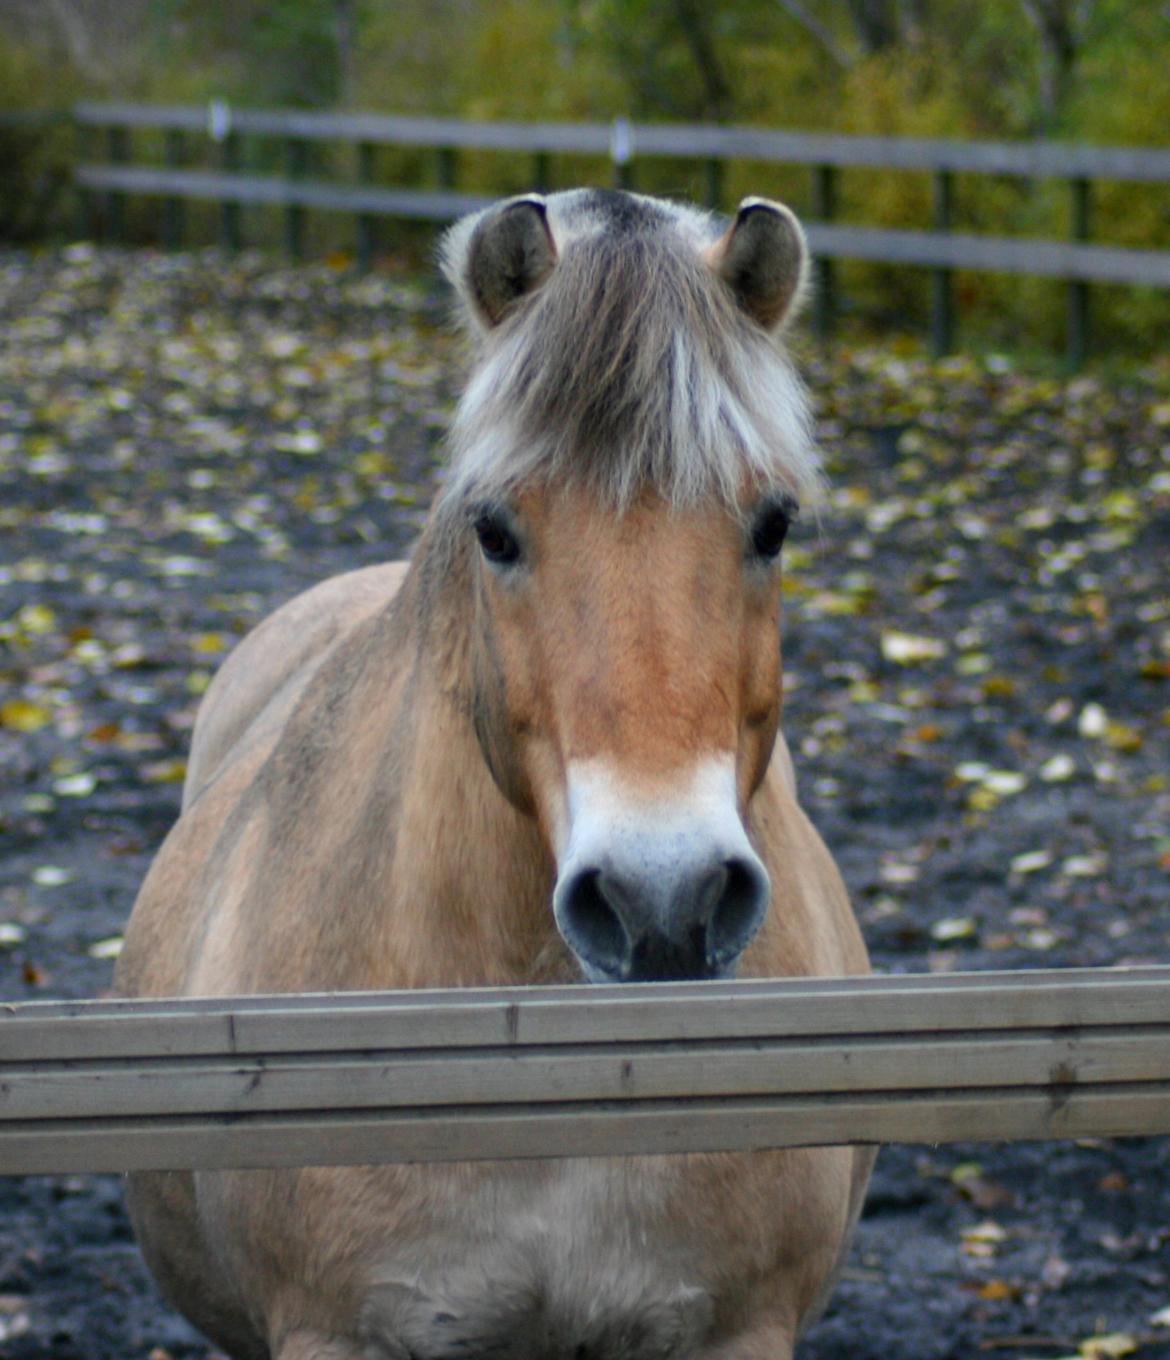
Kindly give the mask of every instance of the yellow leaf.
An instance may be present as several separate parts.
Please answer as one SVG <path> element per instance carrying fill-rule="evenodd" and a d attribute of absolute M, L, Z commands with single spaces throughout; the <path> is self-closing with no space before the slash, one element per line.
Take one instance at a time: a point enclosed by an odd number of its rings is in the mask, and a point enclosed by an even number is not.
<path fill-rule="evenodd" d="M 192 638 L 191 645 L 193 652 L 204 655 L 215 655 L 221 653 L 227 649 L 228 641 L 223 633 L 215 632 L 199 633 Z"/>
<path fill-rule="evenodd" d="M 1081 1342 L 1079 1347 L 1080 1353 L 1087 1360 L 1115 1360 L 1133 1353 L 1138 1349 L 1138 1344 L 1132 1335 L 1124 1333 L 1115 1333 L 1088 1338 Z"/>
<path fill-rule="evenodd" d="M 53 610 L 44 605 L 32 604 L 22 608 L 16 616 L 18 625 L 23 631 L 31 635 L 43 635 L 51 632 L 57 623 L 57 618 Z"/>
<path fill-rule="evenodd" d="M 180 758 L 154 762 L 142 766 L 140 772 L 141 776 L 146 782 L 170 784 L 183 782 L 186 775 L 186 762 Z"/>
<path fill-rule="evenodd" d="M 1003 1280 L 993 1279 L 981 1285 L 976 1292 L 978 1298 L 986 1300 L 996 1300 L 1015 1299 L 1021 1291 L 1018 1286 Z"/>
<path fill-rule="evenodd" d="M 984 698 L 1012 698 L 1016 692 L 1016 683 L 1011 677 L 1000 675 L 989 675 L 983 682 L 982 686 Z"/>
<path fill-rule="evenodd" d="M 1118 722 L 1108 722 L 1104 734 L 1105 741 L 1111 747 L 1124 753 L 1134 753 L 1140 750 L 1143 744 L 1143 735 L 1139 730 Z"/>
<path fill-rule="evenodd" d="M 0 705 L 0 725 L 14 731 L 29 733 L 37 731 L 46 726 L 51 720 L 51 712 L 42 706 L 26 700 L 17 699 Z"/>

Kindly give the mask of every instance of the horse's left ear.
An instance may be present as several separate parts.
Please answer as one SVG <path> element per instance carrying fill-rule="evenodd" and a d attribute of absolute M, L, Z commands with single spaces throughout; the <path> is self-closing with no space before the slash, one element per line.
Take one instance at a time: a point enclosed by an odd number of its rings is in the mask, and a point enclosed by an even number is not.
<path fill-rule="evenodd" d="M 728 231 L 705 252 L 709 264 L 731 290 L 742 310 L 767 329 L 776 330 L 795 315 L 805 289 L 808 270 L 808 252 L 803 230 L 794 214 L 783 204 L 756 197 L 743 199 Z"/>

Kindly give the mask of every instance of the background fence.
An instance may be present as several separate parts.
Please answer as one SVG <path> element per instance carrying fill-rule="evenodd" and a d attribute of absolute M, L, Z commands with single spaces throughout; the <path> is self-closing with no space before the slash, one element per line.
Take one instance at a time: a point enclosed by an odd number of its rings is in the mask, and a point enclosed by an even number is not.
<path fill-rule="evenodd" d="M 353 214 L 359 263 L 368 266 L 373 248 L 375 219 L 380 215 L 446 220 L 483 205 L 489 198 L 459 192 L 456 186 L 459 151 L 522 152 L 532 157 L 529 187 L 548 189 L 552 155 L 610 156 L 617 185 L 634 187 L 636 158 L 667 157 L 702 158 L 708 205 L 723 208 L 724 165 L 731 159 L 808 167 L 812 178 L 810 243 L 817 261 L 816 328 L 823 337 L 831 331 L 838 302 L 834 260 L 855 259 L 932 268 L 932 348 L 941 355 L 953 347 L 955 323 L 953 275 L 956 269 L 979 269 L 1064 279 L 1068 288 L 1067 350 L 1071 364 L 1082 363 L 1089 347 L 1089 284 L 1095 282 L 1170 287 L 1170 253 L 1088 244 L 1094 181 L 1170 182 L 1170 151 L 858 137 L 699 126 L 485 123 L 449 119 L 237 110 L 213 103 L 208 109 L 86 104 L 76 108 L 78 128 L 105 134 L 105 163 L 81 162 L 76 179 L 83 192 L 103 192 L 110 232 L 120 234 L 124 195 L 149 194 L 164 198 L 164 238 L 173 247 L 183 239 L 182 201 L 191 198 L 221 203 L 221 241 L 231 249 L 242 243 L 241 206 L 251 203 L 283 207 L 285 246 L 295 258 L 303 252 L 306 209 Z M 1065 179 L 1070 197 L 1068 241 L 976 235 L 952 231 L 956 174 Z M 913 231 L 834 224 L 839 172 L 856 167 L 921 171 L 933 176 L 933 229 Z M 376 147 L 426 147 L 434 156 L 434 188 L 385 188 L 370 183 Z M 354 183 L 321 182 L 307 177 L 310 145 L 321 142 L 342 143 L 352 152 Z M 283 174 L 263 176 L 239 172 L 241 138 L 276 139 L 283 147 Z M 132 165 L 134 130 L 165 133 L 165 166 Z M 216 161 L 215 168 L 186 168 L 193 153 Z"/>
<path fill-rule="evenodd" d="M 36 1003 L 0 1007 L 0 1174 L 692 1152 L 822 1144 L 1023 1139 L 1170 1133 L 1170 967 L 929 976 L 221 998 L 209 1000 Z"/>
<path fill-rule="evenodd" d="M 809 238 L 816 260 L 815 326 L 822 338 L 831 332 L 839 302 L 837 260 L 862 260 L 931 270 L 931 342 L 936 355 L 953 348 L 956 322 L 954 274 L 961 268 L 1064 280 L 1067 292 L 1066 353 L 1073 367 L 1083 362 L 1090 345 L 1090 284 L 1170 288 L 1170 252 L 1090 243 L 1094 186 L 1107 181 L 1170 185 L 1170 151 L 1033 143 L 998 143 L 810 134 L 730 127 L 631 124 L 481 123 L 451 119 L 234 109 L 217 102 L 205 108 L 88 103 L 73 110 L 79 140 L 76 175 L 85 235 L 99 223 L 115 241 L 124 235 L 126 198 L 144 195 L 162 199 L 161 237 L 172 248 L 185 240 L 184 203 L 196 199 L 218 204 L 220 242 L 232 250 L 244 242 L 243 210 L 262 205 L 282 211 L 284 244 L 294 258 L 304 254 L 307 212 L 343 213 L 354 217 L 356 255 L 362 268 L 371 264 L 380 216 L 445 221 L 484 204 L 491 198 L 458 190 L 460 155 L 469 152 L 529 156 L 530 173 L 515 180 L 512 190 L 552 188 L 553 158 L 608 158 L 615 184 L 635 187 L 638 163 L 655 158 L 680 158 L 702 165 L 706 202 L 724 208 L 725 169 L 734 160 L 809 170 Z M 1066 182 L 1069 225 L 1065 239 L 1032 239 L 955 231 L 955 177 L 989 176 Z M 902 230 L 838 222 L 839 175 L 853 169 L 921 172 L 932 177 L 933 211 L 929 230 Z M 389 147 L 424 152 L 433 165 L 430 186 L 391 187 L 375 182 L 378 152 Z M 314 147 L 343 148 L 351 173 L 345 180 L 313 177 Z M 263 144 L 271 173 L 245 172 L 244 142 Z M 153 165 L 135 161 L 145 139 L 155 151 Z"/>

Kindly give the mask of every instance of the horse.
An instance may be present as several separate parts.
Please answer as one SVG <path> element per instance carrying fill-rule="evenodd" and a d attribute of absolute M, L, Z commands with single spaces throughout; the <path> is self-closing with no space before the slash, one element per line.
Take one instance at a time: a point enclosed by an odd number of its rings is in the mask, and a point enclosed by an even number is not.
<path fill-rule="evenodd" d="M 440 253 L 470 340 L 470 371 L 449 432 L 449 468 L 411 560 L 371 566 L 325 581 L 284 605 L 238 645 L 208 689 L 195 727 L 180 816 L 145 879 L 126 932 L 115 984 L 136 997 L 865 973 L 868 959 L 838 869 L 798 803 L 792 762 L 781 731 L 780 562 L 787 527 L 821 482 L 806 393 L 782 340 L 809 271 L 803 230 L 784 205 L 746 198 L 730 220 L 658 199 L 602 189 L 507 199 L 450 227 Z M 786 1360 L 831 1287 L 860 1210 L 872 1154 L 841 1147 L 743 1153 L 133 1174 L 126 1193 L 137 1240 L 165 1296 L 234 1360 Z"/>

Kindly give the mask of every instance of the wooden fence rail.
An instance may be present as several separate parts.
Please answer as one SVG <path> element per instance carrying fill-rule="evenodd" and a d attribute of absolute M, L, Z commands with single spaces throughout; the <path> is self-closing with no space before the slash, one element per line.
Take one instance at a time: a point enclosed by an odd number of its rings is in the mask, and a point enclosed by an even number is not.
<path fill-rule="evenodd" d="M 899 977 L 29 1004 L 0 1007 L 0 1174 L 692 1152 L 838 1143 L 926 1142 L 1170 1133 L 1170 968 Z"/>
<path fill-rule="evenodd" d="M 929 268 L 932 280 L 931 331 L 935 354 L 947 353 L 955 344 L 954 270 L 966 269 L 1065 279 L 1067 289 L 1067 353 L 1071 366 L 1082 364 L 1090 345 L 1089 285 L 1096 282 L 1170 288 L 1170 252 L 1090 244 L 1092 184 L 1098 180 L 1170 185 L 1170 150 L 1035 143 L 1023 144 L 812 134 L 739 127 L 573 123 L 475 122 L 449 118 L 235 109 L 217 101 L 206 107 L 84 103 L 73 110 L 86 146 L 75 175 L 83 200 L 101 194 L 110 230 L 120 232 L 126 195 L 153 195 L 165 199 L 164 234 L 169 245 L 179 244 L 183 229 L 182 202 L 193 198 L 221 204 L 221 238 L 226 247 L 240 246 L 242 204 L 279 205 L 285 212 L 285 244 L 295 256 L 303 249 L 305 209 L 347 213 L 356 217 L 359 262 L 370 264 L 377 220 L 381 216 L 450 220 L 491 200 L 456 190 L 458 151 L 528 153 L 533 159 L 529 188 L 550 188 L 550 156 L 608 156 L 617 185 L 632 187 L 636 159 L 670 157 L 704 161 L 707 201 L 723 208 L 724 165 L 729 159 L 809 167 L 812 175 L 810 242 L 817 260 L 816 329 L 824 337 L 832 331 L 838 300 L 835 260 L 854 259 Z M 1069 187 L 1069 235 L 1063 240 L 960 234 L 953 230 L 954 177 L 958 174 L 1063 179 Z M 840 172 L 852 168 L 916 171 L 932 175 L 934 207 L 931 230 L 907 231 L 836 223 Z M 371 185 L 376 147 L 429 148 L 435 155 L 436 185 L 429 189 Z M 315 181 L 308 175 L 308 146 L 319 141 L 351 145 L 357 182 Z M 241 172 L 240 142 L 242 137 L 279 139 L 284 147 L 284 175 L 260 176 Z M 135 131 L 163 132 L 165 166 L 132 165 L 131 138 Z M 213 169 L 189 169 L 185 165 L 191 137 L 215 149 Z M 89 159 L 92 136 L 105 133 L 105 161 Z"/>

